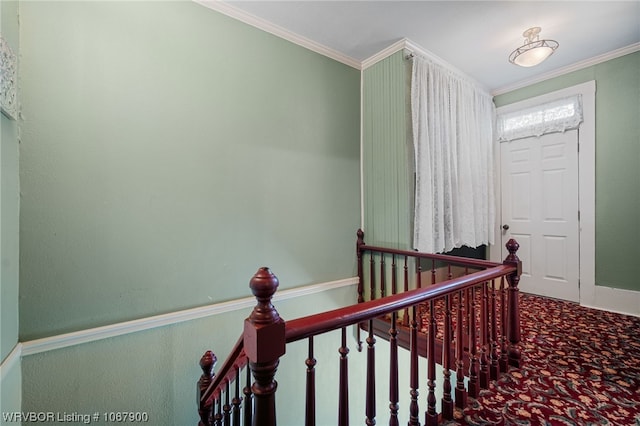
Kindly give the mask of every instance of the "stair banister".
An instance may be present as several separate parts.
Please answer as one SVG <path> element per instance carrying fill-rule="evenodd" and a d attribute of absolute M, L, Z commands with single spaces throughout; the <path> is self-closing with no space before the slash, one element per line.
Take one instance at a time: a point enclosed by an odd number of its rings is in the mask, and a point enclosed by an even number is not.
<path fill-rule="evenodd" d="M 214 402 L 233 380 L 239 381 L 240 370 L 248 364 L 254 380 L 250 393 L 245 386 L 244 414 L 253 408 L 252 426 L 276 426 L 276 409 L 275 398 L 277 386 L 275 376 L 280 357 L 285 353 L 286 344 L 342 328 L 341 369 L 346 374 L 346 326 L 368 323 L 371 331 L 371 320 L 402 311 L 415 313 L 416 306 L 427 301 L 433 314 L 433 300 L 455 294 L 466 299 L 476 286 L 486 285 L 497 278 L 506 278 L 508 286 L 501 293 L 506 293 L 507 305 L 502 324 L 507 323 L 503 354 L 510 365 L 520 366 L 520 352 L 518 348 L 520 333 L 518 299 L 518 284 L 522 266 L 516 254 L 518 243 L 511 239 L 507 245 L 509 255 L 502 264 L 474 259 L 459 260 L 445 255 L 434 255 L 365 245 L 359 232 L 358 246 L 359 276 L 362 272 L 362 253 L 366 250 L 405 257 L 405 276 L 407 271 L 406 257 L 426 258 L 485 269 L 453 279 L 449 279 L 439 283 L 367 301 L 362 301 L 362 275 L 358 287 L 358 304 L 287 321 L 282 320 L 271 302 L 279 283 L 277 277 L 267 268 L 260 268 L 250 282 L 251 289 L 257 300 L 257 304 L 245 322 L 244 331 L 217 375 L 208 375 L 216 361 L 206 360 L 203 365 L 203 378 L 199 388 L 201 419 L 201 425 L 206 425 L 207 413 L 215 410 Z M 315 363 L 311 341 L 307 363 L 311 374 Z M 434 397 L 430 397 L 430 420 L 437 420 Z M 450 396 L 443 399 L 443 412 L 451 411 Z M 488 329 L 481 330 L 483 350 L 486 350 Z M 458 374 L 462 367 L 459 343 L 456 348 Z M 340 418 L 348 419 L 348 413 L 341 407 Z M 458 401 L 459 389 L 456 385 L 456 406 L 465 399 Z M 372 409 L 371 423 L 375 423 L 375 413 Z M 429 382 L 434 381 L 433 373 L 429 371 Z M 308 412 L 315 413 L 315 406 L 309 406 Z M 476 337 L 472 335 L 471 346 L 475 346 Z M 447 302 L 447 316 L 451 315 L 450 308 Z M 396 397 L 392 396 L 391 404 L 395 406 Z M 460 318 L 460 303 L 458 303 L 458 318 Z M 457 327 L 461 327 L 462 322 L 458 320 Z M 451 394 L 449 384 L 446 393 Z M 314 424 L 312 418 L 306 424 Z M 395 257 L 392 266 L 395 271 Z M 429 352 L 435 353 L 432 347 Z"/>

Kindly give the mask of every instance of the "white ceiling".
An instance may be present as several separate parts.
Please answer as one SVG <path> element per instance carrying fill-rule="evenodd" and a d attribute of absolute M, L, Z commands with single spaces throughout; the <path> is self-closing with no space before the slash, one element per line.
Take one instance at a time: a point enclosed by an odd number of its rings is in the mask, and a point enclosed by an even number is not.
<path fill-rule="evenodd" d="M 234 1 L 228 0 L 225 6 L 240 10 L 317 43 L 341 54 L 359 64 L 391 45 L 405 38 L 476 80 L 494 93 L 523 82 L 542 78 L 613 51 L 627 53 L 640 49 L 640 0 L 616 1 L 336 1 Z M 522 31 L 533 26 L 542 26 L 541 38 L 555 39 L 561 46 L 547 61 L 533 68 L 522 68 L 508 62 L 508 54 L 523 43 Z"/>

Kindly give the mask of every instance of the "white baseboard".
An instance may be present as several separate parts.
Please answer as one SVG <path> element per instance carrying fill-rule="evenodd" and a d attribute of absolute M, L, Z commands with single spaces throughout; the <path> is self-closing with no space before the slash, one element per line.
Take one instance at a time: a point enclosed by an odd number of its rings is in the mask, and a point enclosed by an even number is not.
<path fill-rule="evenodd" d="M 255 297 L 247 297 L 226 302 L 195 308 L 99 327 L 24 342 L 18 344 L 21 348 L 21 352 L 18 356 L 26 356 L 48 351 L 72 346 L 127 334 L 156 328 L 243 309 L 248 309 L 256 305 Z M 274 302 L 315 294 L 330 290 L 354 285 L 358 283 L 358 277 L 352 277 L 346 279 L 316 284 L 295 288 L 283 290 L 276 293 L 273 299 Z"/>
<path fill-rule="evenodd" d="M 587 298 L 589 300 L 581 300 L 581 305 L 586 307 L 609 311 L 621 314 L 636 316 L 640 317 L 640 292 L 636 291 L 606 287 L 596 285 L 593 289 L 593 293 L 591 297 Z"/>

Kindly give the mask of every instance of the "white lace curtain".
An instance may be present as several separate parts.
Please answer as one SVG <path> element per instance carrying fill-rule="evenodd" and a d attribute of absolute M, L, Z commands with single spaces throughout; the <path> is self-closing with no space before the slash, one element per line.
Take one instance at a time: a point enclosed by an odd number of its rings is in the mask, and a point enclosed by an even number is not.
<path fill-rule="evenodd" d="M 495 209 L 493 151 L 493 128 L 494 106 L 490 95 L 468 80 L 427 59 L 415 56 L 413 60 L 411 91 L 412 121 L 416 174 L 415 214 L 414 221 L 414 245 L 417 250 L 434 253 L 447 251 L 465 245 L 472 247 L 492 243 L 495 224 Z"/>
<path fill-rule="evenodd" d="M 578 128 L 583 119 L 581 94 L 569 97 L 563 98 L 537 106 L 513 112 L 502 114 L 497 117 L 496 133 L 498 141 L 504 142 L 516 139 L 534 136 L 539 137 L 547 133 L 560 132 Z"/>

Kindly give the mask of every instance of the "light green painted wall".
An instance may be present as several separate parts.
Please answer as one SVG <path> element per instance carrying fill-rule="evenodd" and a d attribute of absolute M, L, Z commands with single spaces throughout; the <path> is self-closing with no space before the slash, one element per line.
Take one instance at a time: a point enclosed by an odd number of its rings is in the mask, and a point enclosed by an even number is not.
<path fill-rule="evenodd" d="M 22 386 L 21 363 L 19 358 L 9 364 L 5 364 L 2 368 L 0 383 L 0 417 L 0 426 L 15 426 L 21 424 L 17 422 L 10 422 L 4 417 L 3 413 L 15 413 L 21 411 L 22 403 Z"/>
<path fill-rule="evenodd" d="M 2 115 L 0 124 L 1 140 L 0 154 L 1 168 L 0 182 L 1 186 L 0 212 L 1 216 L 0 231 L 1 242 L 0 251 L 2 259 L 0 266 L 0 307 L 1 319 L 0 360 L 5 358 L 18 341 L 18 270 L 19 264 L 18 255 L 19 251 L 18 244 L 19 240 L 18 233 L 19 204 L 18 149 L 17 123 Z"/>
<path fill-rule="evenodd" d="M 640 283 L 635 272 L 635 266 L 640 255 L 640 217 L 638 213 L 640 209 L 640 167 L 640 86 L 640 52 L 631 54 L 496 97 L 496 105 L 501 106 L 592 80 L 596 80 L 596 221 L 595 225 L 596 237 L 596 285 L 622 289 L 640 291 Z"/>
<path fill-rule="evenodd" d="M 413 160 L 410 155 L 413 151 L 410 135 L 410 120 L 409 89 L 411 63 L 405 59 L 403 52 L 397 52 L 363 71 L 363 137 L 364 225 L 366 243 L 406 249 L 411 247 L 412 238 Z"/>
<path fill-rule="evenodd" d="M 23 360 L 24 402 L 22 411 L 89 414 L 122 410 L 149 413 L 149 424 L 161 426 L 196 425 L 195 384 L 201 372 L 197 364 L 202 353 L 211 348 L 219 357 L 217 369 L 223 362 L 223 354 L 229 351 L 241 332 L 243 319 L 249 315 L 250 310 L 241 310 L 175 325 L 28 356 Z M 276 377 L 278 388 L 276 396 L 278 424 L 284 426 L 300 426 L 304 420 L 306 359 L 308 347 L 306 340 L 287 345 L 287 353 L 281 358 Z M 317 425 L 336 425 L 338 410 L 338 384 L 340 332 L 336 331 L 315 338 Z M 275 303 L 280 315 L 286 320 L 332 309 L 352 303 L 355 287 L 351 286 Z M 348 329 L 349 396 L 350 424 L 361 424 L 365 417 L 366 350 L 357 351 L 354 327 Z M 385 424 L 389 416 L 389 378 L 387 372 L 389 362 L 389 343 L 378 338 L 376 344 L 376 402 L 378 424 Z M 399 349 L 400 424 L 408 422 L 410 360 L 408 351 Z M 427 407 L 427 393 L 423 388 L 419 397 L 419 407 Z M 437 398 L 441 397 L 441 372 L 438 367 Z"/>
<path fill-rule="evenodd" d="M 0 376 L 0 413 L 20 411 L 21 405 L 21 364 L 19 358 L 8 358 L 18 342 L 19 252 L 19 217 L 20 201 L 18 148 L 19 144 L 18 122 L 0 114 L 0 267 L 0 362 L 2 366 Z M 3 0 L 0 4 L 0 32 L 13 51 L 18 55 L 20 46 L 18 22 L 18 2 Z M 5 425 L 4 419 L 0 419 L 0 424 Z"/>
<path fill-rule="evenodd" d="M 202 372 L 198 364 L 201 354 L 210 349 L 219 356 L 217 370 L 242 331 L 243 321 L 252 310 L 246 309 L 174 325 L 27 356 L 23 361 L 23 411 L 90 414 L 122 410 L 148 413 L 150 426 L 196 425 L 198 420 L 195 391 L 196 383 Z M 304 416 L 304 377 L 306 369 L 307 347 L 304 343 L 287 346 L 287 354 L 282 358 L 277 372 L 278 388 L 277 396 L 279 425 L 299 426 Z M 337 366 L 339 358 L 340 335 L 327 335 L 316 341 L 318 407 L 332 407 L 337 405 Z M 313 295 L 277 302 L 276 306 L 282 318 L 288 319 L 332 309 L 352 303 L 355 290 L 353 285 Z M 365 354 L 355 351 L 355 340 L 350 338 L 353 383 L 359 383 L 363 388 L 364 376 L 357 365 L 364 365 Z M 318 411 L 318 425 L 333 425 L 338 411 L 328 408 Z M 354 422 L 364 404 L 364 399 L 354 393 Z M 108 424 L 103 421 L 95 424 Z"/>
<path fill-rule="evenodd" d="M 190 2 L 26 2 L 21 5 L 23 119 L 20 170 L 22 191 L 20 337 L 28 340 L 250 295 L 246 282 L 260 265 L 269 265 L 280 278 L 283 288 L 355 276 L 354 235 L 359 223 L 359 71 Z"/>
<path fill-rule="evenodd" d="M 14 347 L 18 340 L 18 260 L 19 250 L 18 246 L 20 194 L 19 195 L 18 122 L 0 113 L 0 135 L 1 139 L 0 154 L 0 182 L 1 188 L 0 211 L 1 218 L 0 227 L 0 251 L 1 255 L 0 270 L 0 311 L 1 315 L 0 336 L 0 360 L 4 359 Z M 19 52 L 18 2 L 3 2 L 0 5 L 1 22 L 0 27 L 2 35 L 17 56 Z"/>

